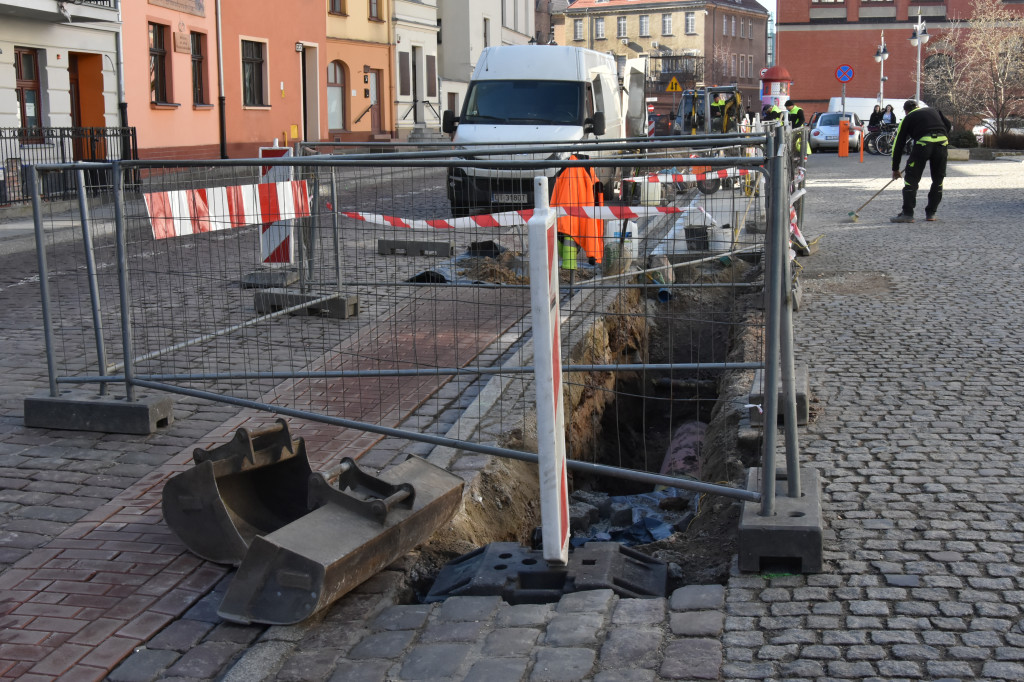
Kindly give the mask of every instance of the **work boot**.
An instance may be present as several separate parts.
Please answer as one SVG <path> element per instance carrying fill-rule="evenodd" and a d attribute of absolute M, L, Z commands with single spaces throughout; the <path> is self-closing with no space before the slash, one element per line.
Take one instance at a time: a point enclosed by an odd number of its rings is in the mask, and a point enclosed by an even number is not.
<path fill-rule="evenodd" d="M 890 217 L 890 222 L 897 223 L 914 223 L 914 216 L 903 213 L 901 213 L 891 218 Z"/>

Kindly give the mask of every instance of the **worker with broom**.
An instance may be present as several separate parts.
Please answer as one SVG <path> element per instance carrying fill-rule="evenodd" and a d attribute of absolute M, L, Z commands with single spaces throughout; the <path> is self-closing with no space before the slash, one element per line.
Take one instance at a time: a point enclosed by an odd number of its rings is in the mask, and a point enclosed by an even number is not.
<path fill-rule="evenodd" d="M 942 196 L 942 186 L 946 171 L 948 138 L 953 126 L 939 109 L 927 107 L 919 108 L 917 100 L 907 100 L 904 104 L 905 117 L 900 123 L 892 149 L 892 176 L 894 180 L 901 178 L 900 163 L 904 148 L 908 140 L 914 140 L 903 176 L 904 180 L 902 209 L 900 213 L 889 220 L 895 223 L 913 223 L 917 191 L 926 163 L 930 166 L 931 184 L 925 209 L 926 221 L 934 221 Z"/>

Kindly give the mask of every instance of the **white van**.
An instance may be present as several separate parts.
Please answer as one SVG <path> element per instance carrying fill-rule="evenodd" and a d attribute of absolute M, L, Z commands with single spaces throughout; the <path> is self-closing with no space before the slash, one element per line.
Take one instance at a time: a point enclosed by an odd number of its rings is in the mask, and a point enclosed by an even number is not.
<path fill-rule="evenodd" d="M 646 135 L 646 115 L 643 60 L 628 60 L 621 89 L 615 59 L 611 54 L 570 46 L 520 45 L 484 48 L 476 65 L 460 115 L 445 110 L 442 127 L 456 145 L 484 145 L 498 143 L 544 144 L 569 143 L 600 138 L 613 139 Z M 448 194 L 454 216 L 461 216 L 486 211 L 503 211 L 533 207 L 532 177 L 541 171 L 548 175 L 550 192 L 558 169 L 520 171 L 463 167 L 449 170 Z M 598 169 L 598 179 L 606 184 L 613 179 L 615 169 Z M 528 160 L 530 155 L 512 154 L 503 158 Z M 586 154 L 586 145 L 580 145 L 581 153 Z"/>
<path fill-rule="evenodd" d="M 879 103 L 877 98 L 856 98 L 846 97 L 845 102 L 845 111 L 856 113 L 867 125 L 875 105 Z M 882 109 L 891 104 L 898 121 L 904 117 L 903 103 L 909 98 L 903 98 L 885 98 L 882 104 Z M 828 112 L 843 112 L 843 97 L 831 97 L 829 103 Z"/>

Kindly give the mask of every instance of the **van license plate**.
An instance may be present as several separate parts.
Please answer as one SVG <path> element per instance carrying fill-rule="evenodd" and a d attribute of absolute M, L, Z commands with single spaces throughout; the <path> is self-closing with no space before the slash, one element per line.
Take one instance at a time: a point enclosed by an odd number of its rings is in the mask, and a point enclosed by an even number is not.
<path fill-rule="evenodd" d="M 492 203 L 516 203 L 521 204 L 527 202 L 527 195 L 524 193 L 515 194 L 511 193 L 496 193 L 492 195 Z"/>

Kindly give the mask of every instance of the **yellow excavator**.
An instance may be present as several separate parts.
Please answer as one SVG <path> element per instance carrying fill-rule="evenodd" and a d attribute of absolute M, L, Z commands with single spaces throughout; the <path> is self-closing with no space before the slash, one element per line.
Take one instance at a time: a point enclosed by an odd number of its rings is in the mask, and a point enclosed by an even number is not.
<path fill-rule="evenodd" d="M 744 114 L 741 93 L 736 85 L 729 86 L 701 87 L 685 91 L 673 119 L 671 132 L 675 135 L 683 136 L 738 132 L 740 120 Z M 722 185 L 722 181 L 717 178 L 697 181 L 697 187 L 702 193 L 711 194 L 717 191 Z M 691 171 L 698 174 L 710 171 L 710 166 L 693 166 Z"/>
<path fill-rule="evenodd" d="M 734 132 L 738 131 L 739 122 L 744 114 L 741 93 L 736 85 L 725 86 L 701 87 L 684 91 L 677 110 L 673 116 L 672 133 L 676 135 L 693 135 Z"/>

